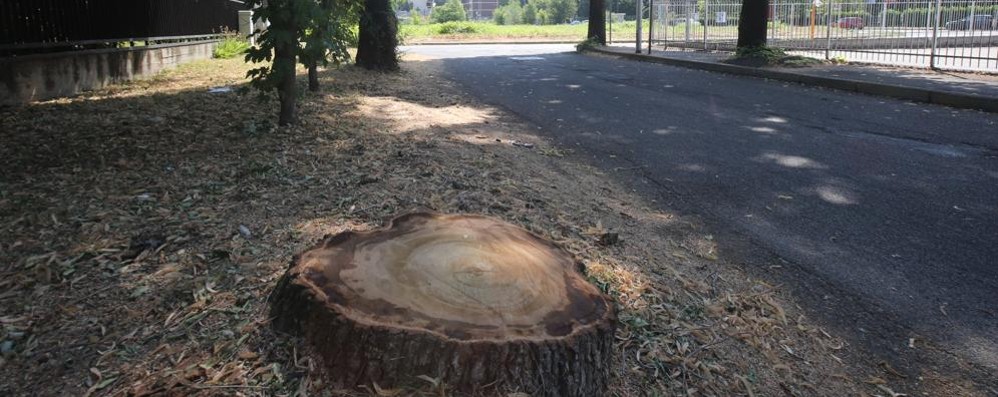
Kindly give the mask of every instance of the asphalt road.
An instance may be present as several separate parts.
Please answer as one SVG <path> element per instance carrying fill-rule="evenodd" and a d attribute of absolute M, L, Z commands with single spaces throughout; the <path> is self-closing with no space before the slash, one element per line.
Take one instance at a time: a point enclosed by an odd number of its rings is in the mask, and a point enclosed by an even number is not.
<path fill-rule="evenodd" d="M 407 52 L 441 59 L 445 77 L 459 83 L 466 92 L 540 126 L 541 133 L 567 146 L 580 148 L 598 167 L 638 167 L 627 182 L 663 206 L 701 217 L 718 233 L 746 243 L 720 247 L 727 259 L 762 267 L 777 259 L 793 265 L 782 275 L 801 291 L 828 317 L 892 351 L 907 349 L 908 337 L 925 338 L 993 374 L 998 373 L 998 115 L 674 67 L 568 53 L 570 45 L 457 45 L 408 47 Z"/>

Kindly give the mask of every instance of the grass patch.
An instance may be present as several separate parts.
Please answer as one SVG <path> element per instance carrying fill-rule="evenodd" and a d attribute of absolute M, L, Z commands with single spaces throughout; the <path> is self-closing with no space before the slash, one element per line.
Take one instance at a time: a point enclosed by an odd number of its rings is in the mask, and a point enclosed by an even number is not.
<path fill-rule="evenodd" d="M 755 47 L 739 48 L 733 57 L 723 62 L 742 66 L 759 67 L 775 66 L 790 67 L 804 67 L 823 64 L 826 62 L 817 59 L 796 55 L 788 55 L 785 50 L 777 48 L 765 46 Z"/>
<path fill-rule="evenodd" d="M 440 35 L 459 34 L 471 34 L 479 32 L 478 24 L 463 22 L 456 22 L 452 21 L 439 24 L 435 27 L 435 32 Z"/>
<path fill-rule="evenodd" d="M 587 50 L 593 49 L 601 45 L 597 41 L 592 38 L 589 38 L 581 42 L 576 45 L 576 50 L 580 52 Z"/>
<path fill-rule="evenodd" d="M 586 39 L 588 32 L 588 23 L 583 23 L 572 25 L 568 24 L 550 25 L 498 25 L 492 22 L 452 22 L 428 24 L 408 24 L 400 25 L 400 34 L 406 42 L 412 43 L 444 41 L 504 41 L 519 40 L 528 41 L 532 40 L 541 41 L 569 41 L 578 42 Z M 634 21 L 619 23 L 613 23 L 612 30 L 608 28 L 608 34 L 613 41 L 625 41 L 634 40 L 636 25 Z M 643 34 L 647 34 L 649 26 L 648 21 L 643 21 Z"/>
<path fill-rule="evenodd" d="M 491 40 L 514 39 L 550 39 L 581 40 L 585 38 L 587 31 L 587 24 L 569 25 L 500 25 L 490 22 L 472 22 L 451 22 L 420 25 L 410 24 L 400 26 L 400 32 L 405 39 L 411 42 L 447 40 Z"/>
<path fill-rule="evenodd" d="M 221 40 L 213 51 L 213 57 L 221 59 L 230 59 L 244 54 L 250 47 L 248 41 L 234 35 L 228 35 Z"/>

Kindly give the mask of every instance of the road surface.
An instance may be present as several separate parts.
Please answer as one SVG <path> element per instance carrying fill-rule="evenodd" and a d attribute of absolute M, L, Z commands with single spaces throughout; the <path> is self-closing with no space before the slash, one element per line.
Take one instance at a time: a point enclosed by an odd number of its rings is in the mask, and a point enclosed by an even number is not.
<path fill-rule="evenodd" d="M 766 267 L 778 259 L 788 269 L 782 276 L 812 308 L 854 332 L 854 337 L 900 355 L 899 361 L 922 359 L 903 355 L 910 337 L 926 338 L 946 354 L 953 353 L 974 365 L 992 385 L 998 372 L 998 115 L 722 74 L 570 53 L 569 45 L 456 45 L 408 47 L 407 52 L 440 59 L 445 77 L 459 83 L 467 93 L 505 109 L 541 127 L 542 133 L 566 146 L 579 148 L 600 167 L 637 167 L 640 171 L 628 180 L 636 190 L 669 209 L 699 216 L 728 241 L 743 242 L 721 248 L 728 261 Z"/>

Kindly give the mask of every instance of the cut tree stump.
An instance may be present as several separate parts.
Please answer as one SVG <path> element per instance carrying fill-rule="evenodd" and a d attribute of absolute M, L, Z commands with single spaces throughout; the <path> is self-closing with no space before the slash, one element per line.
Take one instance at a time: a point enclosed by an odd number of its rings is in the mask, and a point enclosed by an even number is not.
<path fill-rule="evenodd" d="M 605 393 L 610 373 L 616 312 L 609 299 L 581 277 L 572 256 L 550 242 L 509 224 L 483 216 L 422 214 L 400 216 L 383 230 L 368 232 L 346 232 L 332 236 L 297 258 L 271 294 L 271 312 L 275 328 L 301 335 L 324 363 L 327 384 L 341 389 L 363 385 L 387 388 L 426 384 L 421 375 L 442 380 L 449 389 L 468 394 L 522 392 L 535 396 L 599 396 Z"/>

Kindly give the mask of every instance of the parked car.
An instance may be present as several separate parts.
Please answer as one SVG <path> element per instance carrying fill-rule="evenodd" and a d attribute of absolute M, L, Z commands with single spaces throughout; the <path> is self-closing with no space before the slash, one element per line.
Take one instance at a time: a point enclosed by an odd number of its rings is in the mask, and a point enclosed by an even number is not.
<path fill-rule="evenodd" d="M 970 29 L 985 30 L 990 30 L 995 29 L 995 20 L 993 16 L 989 15 L 974 15 L 973 17 L 969 16 L 962 19 L 947 22 L 944 27 L 948 30 L 966 30 Z"/>
<path fill-rule="evenodd" d="M 860 17 L 844 17 L 838 19 L 835 25 L 839 28 L 844 29 L 862 29 L 865 27 L 864 20 Z"/>

